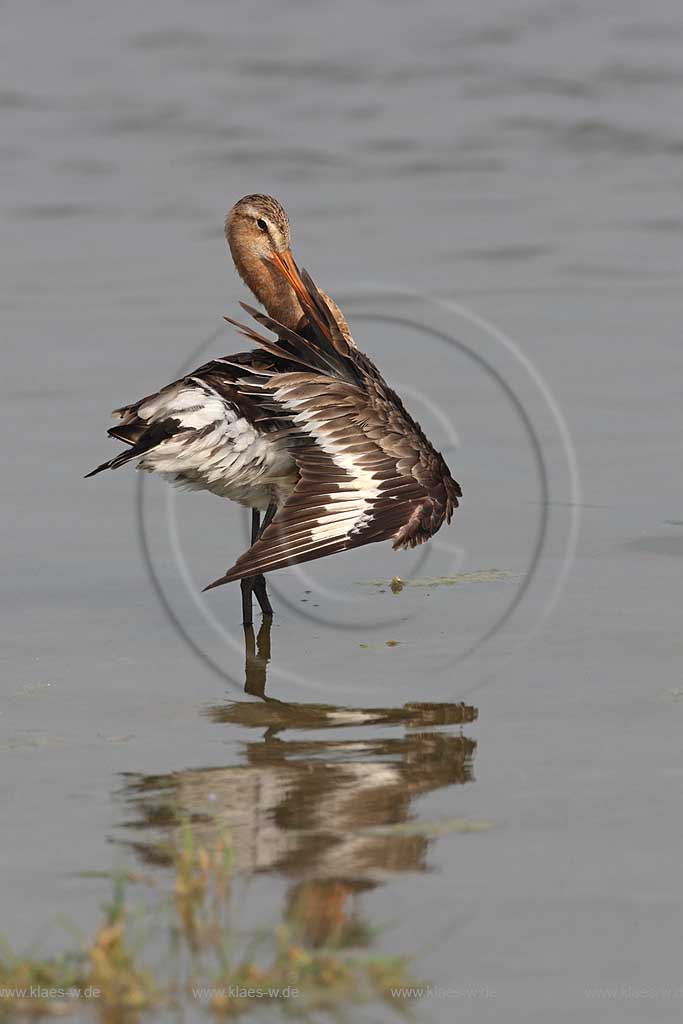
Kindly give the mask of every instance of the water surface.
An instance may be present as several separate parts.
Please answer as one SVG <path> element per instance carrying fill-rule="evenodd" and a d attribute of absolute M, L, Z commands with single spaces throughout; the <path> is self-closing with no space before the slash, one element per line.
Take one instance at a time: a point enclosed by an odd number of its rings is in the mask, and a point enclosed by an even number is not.
<path fill-rule="evenodd" d="M 458 4 L 271 4 L 237 10 L 215 2 L 99 5 L 69 1 L 7 6 L 2 43 L 3 381 L 5 475 L 3 545 L 4 680 L 0 736 L 3 807 L 2 930 L 20 949 L 37 939 L 49 951 L 65 944 L 59 915 L 90 932 L 109 883 L 78 874 L 118 863 L 146 864 L 163 874 L 163 844 L 176 819 L 159 820 L 160 806 L 194 816 L 206 833 L 223 823 L 234 837 L 243 916 L 258 925 L 305 906 L 311 944 L 325 940 L 324 907 L 378 930 L 377 949 L 417 954 L 418 974 L 445 988 L 488 989 L 487 997 L 424 1000 L 419 1019 L 561 1021 L 674 1020 L 680 1017 L 679 793 L 681 784 L 680 495 L 681 47 L 683 15 L 675 2 Z M 476 660 L 456 660 L 506 603 L 526 571 L 545 504 L 525 433 L 492 382 L 463 357 L 443 358 L 405 327 L 359 319 L 355 334 L 397 383 L 445 414 L 457 437 L 447 456 L 465 492 L 462 509 L 419 569 L 420 578 L 473 574 L 463 585 L 390 589 L 390 578 L 414 576 L 414 564 L 381 545 L 308 567 L 309 583 L 283 572 L 273 634 L 247 655 L 208 632 L 204 639 L 236 686 L 206 667 L 171 626 L 141 560 L 133 472 L 81 480 L 112 448 L 104 435 L 108 410 L 165 384 L 203 342 L 217 354 L 240 348 L 228 329 L 207 342 L 244 293 L 229 264 L 220 226 L 229 204 L 252 190 L 276 193 L 291 214 L 297 258 L 335 295 L 396 288 L 458 301 L 510 334 L 550 385 L 567 419 L 582 474 L 581 539 L 562 598 L 539 634 L 520 650 L 536 612 L 521 610 Z M 246 528 L 240 512 L 208 495 L 177 495 L 178 532 L 197 586 L 216 578 L 242 549 Z M 552 477 L 552 524 L 576 501 L 551 428 L 541 436 Z M 552 526 L 537 575 L 550 591 L 564 556 L 566 535 Z M 239 637 L 239 589 L 211 592 L 213 614 Z M 165 497 L 159 487 L 149 497 L 159 514 L 158 565 L 171 587 L 176 577 L 165 537 Z M 458 319 L 453 331 L 476 350 L 477 337 Z M 428 425 L 438 443 L 452 444 L 438 417 Z M 289 713 L 258 694 L 304 706 Z M 177 588 L 178 608 L 189 618 L 193 605 Z"/>

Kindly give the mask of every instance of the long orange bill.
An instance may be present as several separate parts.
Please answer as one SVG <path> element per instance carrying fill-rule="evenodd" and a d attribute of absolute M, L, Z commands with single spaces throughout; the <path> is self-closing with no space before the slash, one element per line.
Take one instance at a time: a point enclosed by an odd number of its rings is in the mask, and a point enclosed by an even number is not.
<path fill-rule="evenodd" d="M 282 253 L 272 255 L 271 260 L 283 275 L 295 292 L 305 313 L 311 318 L 329 339 L 330 335 L 329 326 L 323 321 L 311 298 L 307 289 L 301 278 L 299 270 L 289 249 Z"/>
<path fill-rule="evenodd" d="M 276 265 L 302 302 L 311 303 L 300 275 L 300 273 L 290 250 L 289 249 L 280 254 L 275 254 L 271 257 L 271 261 Z"/>

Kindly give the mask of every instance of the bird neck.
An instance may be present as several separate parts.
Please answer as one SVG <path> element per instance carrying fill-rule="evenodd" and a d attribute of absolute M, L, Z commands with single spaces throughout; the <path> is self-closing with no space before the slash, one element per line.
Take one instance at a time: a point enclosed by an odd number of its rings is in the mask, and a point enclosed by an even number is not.
<path fill-rule="evenodd" d="M 263 306 L 271 317 L 292 330 L 296 329 L 303 315 L 303 311 L 294 291 L 276 267 L 253 254 L 233 251 L 233 258 L 239 275 L 255 297 Z"/>

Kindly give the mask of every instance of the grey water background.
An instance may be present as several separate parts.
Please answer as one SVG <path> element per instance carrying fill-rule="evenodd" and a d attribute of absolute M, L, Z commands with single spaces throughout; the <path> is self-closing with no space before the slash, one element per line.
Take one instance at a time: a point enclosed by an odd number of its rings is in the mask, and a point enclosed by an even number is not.
<path fill-rule="evenodd" d="M 560 602 L 539 634 L 488 683 L 466 697 L 480 712 L 462 731 L 476 743 L 471 780 L 417 793 L 410 812 L 418 823 L 462 818 L 491 824 L 490 831 L 435 839 L 411 870 L 390 870 L 362 898 L 367 920 L 392 926 L 384 940 L 391 951 L 425 950 L 419 972 L 445 988 L 488 987 L 496 996 L 424 1000 L 420 1020 L 612 1020 L 680 1019 L 681 565 L 683 538 L 680 473 L 681 391 L 680 323 L 683 11 L 676 2 L 342 4 L 98 3 L 3 3 L 0 169 L 3 227 L 3 674 L 0 745 L 3 817 L 1 931 L 20 948 L 39 939 L 48 950 L 64 943 L 59 914 L 89 931 L 109 890 L 105 882 L 76 875 L 115 862 L 131 811 L 123 772 L 160 776 L 206 768 L 250 773 L 257 758 L 262 732 L 205 712 L 237 696 L 199 662 L 168 624 L 139 554 L 132 471 L 84 482 L 81 476 L 114 449 L 104 436 L 108 410 L 165 384 L 244 295 L 226 257 L 221 222 L 228 205 L 247 191 L 272 191 L 291 213 L 296 256 L 332 293 L 382 285 L 457 300 L 504 328 L 548 381 L 567 418 L 581 467 L 581 540 Z M 371 598 L 406 603 L 411 615 L 390 633 L 324 629 L 284 609 L 273 628 L 273 663 L 307 679 L 273 695 L 362 708 L 461 699 L 473 683 L 467 668 L 432 674 L 430 666 L 491 614 L 507 584 L 492 582 Z M 369 327 L 357 340 L 392 372 L 451 411 L 461 444 L 449 457 L 466 493 L 461 514 L 441 542 L 463 547 L 465 570 L 524 571 L 539 504 L 528 452 L 507 408 L 479 378 L 448 369 L 403 331 Z M 199 583 L 219 574 L 243 547 L 243 516 L 208 496 L 182 495 L 182 529 Z M 271 803 L 254 823 L 253 792 L 230 791 L 262 846 L 246 864 L 241 914 L 250 922 L 275 914 L 286 882 L 272 848 L 288 841 Z M 345 759 L 341 794 L 371 777 L 378 793 L 393 771 L 392 751 L 373 755 L 372 744 L 392 741 L 397 728 L 340 728 L 337 744 L 307 753 L 330 767 Z M 390 577 L 407 563 L 378 546 L 310 568 L 311 576 L 355 601 L 370 601 L 356 581 Z M 238 623 L 239 591 L 216 591 L 216 609 Z M 539 572 L 551 579 L 563 552 L 550 549 Z M 512 651 L 528 624 L 520 621 L 502 638 Z M 227 327 L 215 353 L 239 349 Z M 364 873 L 347 848 L 344 870 Z M 299 601 L 298 581 L 277 584 Z M 329 806 L 330 829 L 347 827 Z"/>

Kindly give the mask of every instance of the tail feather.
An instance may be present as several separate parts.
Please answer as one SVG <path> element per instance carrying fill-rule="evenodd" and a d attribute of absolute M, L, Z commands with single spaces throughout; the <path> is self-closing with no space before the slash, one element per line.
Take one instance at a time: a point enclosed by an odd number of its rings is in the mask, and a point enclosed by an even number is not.
<path fill-rule="evenodd" d="M 133 445 L 139 441 L 148 426 L 142 420 L 136 420 L 138 421 L 125 425 L 110 427 L 107 432 L 108 436 L 125 442 L 128 444 Z"/>
<path fill-rule="evenodd" d="M 85 479 L 92 477 L 107 469 L 115 469 L 133 459 L 136 455 L 130 450 L 126 450 L 110 460 L 100 465 L 84 476 Z"/>
<path fill-rule="evenodd" d="M 128 442 L 132 446 L 96 468 L 85 476 L 86 479 L 95 475 L 107 469 L 115 469 L 144 454 L 179 432 L 182 428 L 177 418 L 170 418 L 147 427 L 143 424 L 132 424 L 127 427 L 113 427 L 107 432 L 112 436 Z M 137 440 L 134 440 L 134 433 L 138 433 Z"/>

